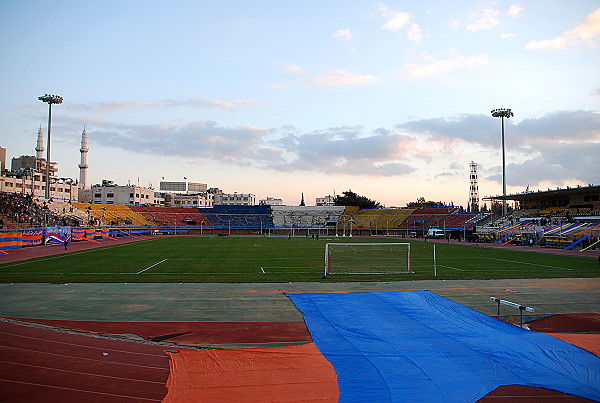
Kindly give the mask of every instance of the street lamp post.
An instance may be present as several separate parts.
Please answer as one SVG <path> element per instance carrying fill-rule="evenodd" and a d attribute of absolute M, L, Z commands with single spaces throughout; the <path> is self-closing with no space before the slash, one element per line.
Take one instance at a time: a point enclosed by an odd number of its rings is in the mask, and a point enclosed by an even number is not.
<path fill-rule="evenodd" d="M 48 103 L 49 107 L 48 122 L 47 150 L 46 167 L 46 181 L 45 196 L 47 200 L 50 196 L 50 178 L 49 180 L 50 172 L 50 148 L 51 128 L 51 124 L 52 104 L 60 104 L 64 101 L 62 96 L 46 94 L 37 98 L 43 102 Z"/>
<path fill-rule="evenodd" d="M 29 173 L 30 171 L 31 179 L 31 194 L 32 200 L 34 196 L 35 180 L 35 165 L 34 168 L 30 168 Z"/>
<path fill-rule="evenodd" d="M 504 118 L 509 118 L 514 116 L 513 111 L 512 113 L 511 109 L 502 108 L 491 110 L 492 117 L 501 117 L 501 129 L 502 163 L 502 169 L 503 191 L 503 201 L 502 216 L 505 217 L 506 215 L 506 185 L 505 162 L 505 153 Z"/>

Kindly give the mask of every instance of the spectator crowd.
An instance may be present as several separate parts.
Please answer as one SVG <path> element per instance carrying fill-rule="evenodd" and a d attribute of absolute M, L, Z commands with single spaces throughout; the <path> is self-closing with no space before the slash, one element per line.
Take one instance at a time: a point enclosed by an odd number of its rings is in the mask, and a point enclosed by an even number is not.
<path fill-rule="evenodd" d="M 51 198 L 40 203 L 39 197 L 34 199 L 31 194 L 0 192 L 0 229 L 8 226 L 7 223 L 15 223 L 17 227 L 27 227 L 32 228 L 50 226 L 80 226 L 78 218 L 65 214 L 61 215 L 50 211 L 49 204 L 53 202 Z"/>

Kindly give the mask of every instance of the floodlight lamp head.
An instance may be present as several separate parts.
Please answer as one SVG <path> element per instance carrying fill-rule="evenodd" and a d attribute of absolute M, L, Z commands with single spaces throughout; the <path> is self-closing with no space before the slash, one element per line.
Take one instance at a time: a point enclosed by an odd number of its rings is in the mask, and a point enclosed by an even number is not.
<path fill-rule="evenodd" d="M 42 96 L 38 97 L 38 100 L 50 104 L 61 104 L 63 101 L 63 97 L 56 95 L 45 94 Z"/>
<path fill-rule="evenodd" d="M 498 108 L 500 109 L 495 109 L 491 111 L 492 116 L 495 117 L 502 117 L 509 118 L 514 116 L 514 115 L 510 108 Z"/>

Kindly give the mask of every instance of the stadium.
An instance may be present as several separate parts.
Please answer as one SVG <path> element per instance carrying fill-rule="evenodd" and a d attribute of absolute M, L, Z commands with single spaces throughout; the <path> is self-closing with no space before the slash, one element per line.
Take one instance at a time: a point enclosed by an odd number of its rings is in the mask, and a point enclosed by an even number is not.
<path fill-rule="evenodd" d="M 0 380 L 5 401 L 289 401 L 405 401 L 419 398 L 434 401 L 583 401 L 599 399 L 598 243 L 599 228 L 596 202 L 575 220 L 572 205 L 555 206 L 556 192 L 530 194 L 539 207 L 534 208 L 525 195 L 506 196 L 521 199 L 521 208 L 508 217 L 488 212 L 464 213 L 452 207 L 365 209 L 349 206 L 241 206 L 185 207 L 105 204 L 41 198 L 3 191 L 0 275 L 4 358 Z M 428 228 L 441 228 L 444 238 L 427 239 Z M 584 189 L 586 199 L 597 199 L 598 185 Z M 40 220 L 58 225 L 39 228 L 27 225 Z M 583 192 L 575 189 L 574 200 Z"/>
<path fill-rule="evenodd" d="M 457 2 L 349 1 L 340 2 L 54 1 L 29 0 L 0 2 L 3 88 L 0 116 L 0 403 L 389 402 L 600 402 L 600 89 L 598 85 L 600 6 L 592 1 Z"/>

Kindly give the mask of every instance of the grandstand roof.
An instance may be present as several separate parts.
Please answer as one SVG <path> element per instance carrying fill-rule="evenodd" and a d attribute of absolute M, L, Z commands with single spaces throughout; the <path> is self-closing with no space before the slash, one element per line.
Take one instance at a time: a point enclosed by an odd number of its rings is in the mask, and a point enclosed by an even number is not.
<path fill-rule="evenodd" d="M 484 197 L 483 200 L 511 200 L 523 202 L 524 201 L 534 201 L 558 198 L 564 199 L 565 198 L 569 198 L 573 196 L 594 195 L 600 194 L 600 185 L 591 185 L 585 186 L 569 187 L 565 188 L 549 189 L 546 191 L 539 190 L 535 191 L 526 191 L 521 193 L 509 194 L 505 196 L 501 195 Z"/>

